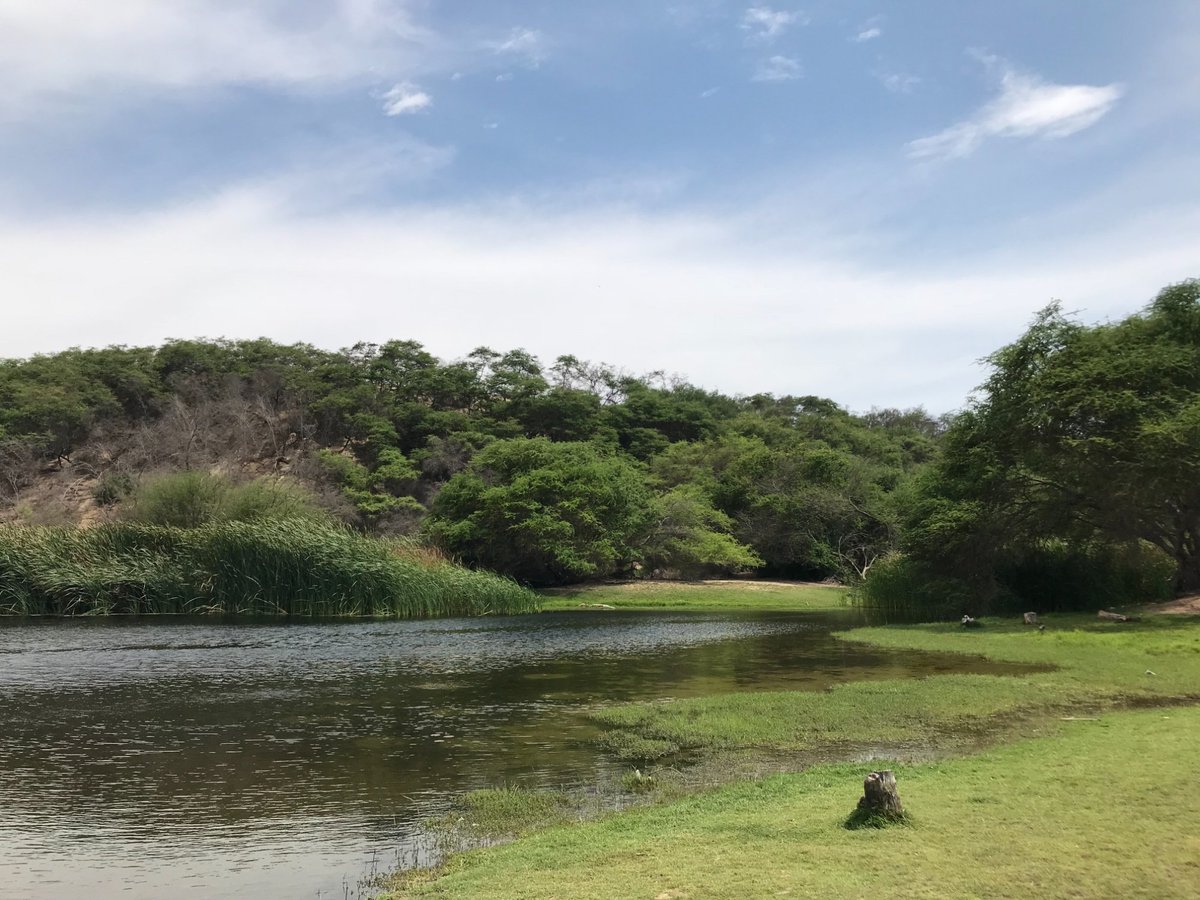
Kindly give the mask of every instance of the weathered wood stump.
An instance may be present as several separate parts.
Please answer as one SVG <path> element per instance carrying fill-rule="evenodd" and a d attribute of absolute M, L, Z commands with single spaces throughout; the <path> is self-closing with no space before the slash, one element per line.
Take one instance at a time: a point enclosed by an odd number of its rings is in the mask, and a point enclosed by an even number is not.
<path fill-rule="evenodd" d="M 1039 625 L 1037 612 L 1027 612 L 1023 614 L 1023 623 L 1026 625 Z"/>
<path fill-rule="evenodd" d="M 882 816 L 903 816 L 903 807 L 898 794 L 897 783 L 893 772 L 889 770 L 870 773 L 864 781 L 864 795 L 859 802 L 859 808 Z"/>
<path fill-rule="evenodd" d="M 963 628 L 977 628 L 982 626 L 982 623 L 969 615 L 964 614 L 961 620 L 961 624 Z"/>
<path fill-rule="evenodd" d="M 1133 621 L 1131 617 L 1121 614 L 1104 610 L 1100 610 L 1098 613 L 1098 619 L 1122 622 L 1126 622 Z"/>
<path fill-rule="evenodd" d="M 864 781 L 864 795 L 859 801 L 857 807 L 845 823 L 847 828 L 880 827 L 906 821 L 907 817 L 898 793 L 896 778 L 890 770 L 869 773 Z"/>

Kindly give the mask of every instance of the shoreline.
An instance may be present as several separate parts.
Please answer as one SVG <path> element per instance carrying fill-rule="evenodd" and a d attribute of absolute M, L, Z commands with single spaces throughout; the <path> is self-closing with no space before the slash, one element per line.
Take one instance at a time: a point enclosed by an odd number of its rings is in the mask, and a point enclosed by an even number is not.
<path fill-rule="evenodd" d="M 1064 766 L 1072 740 L 1079 744 L 1077 762 L 1099 752 L 1096 734 L 1120 732 L 1110 789 L 1122 790 L 1121 770 L 1136 771 L 1139 754 L 1120 755 L 1133 738 L 1129 717 L 1163 722 L 1158 741 L 1190 746 L 1200 737 L 1200 619 L 1152 616 L 1133 625 L 1101 623 L 1084 616 L 1048 616 L 1046 634 L 994 619 L 975 632 L 947 625 L 869 627 L 838 633 L 839 640 L 875 646 L 964 653 L 1021 664 L 1057 667 L 1023 676 L 941 675 L 901 681 L 853 682 L 822 693 L 785 692 L 729 695 L 653 704 L 627 704 L 602 710 L 596 718 L 617 732 L 668 745 L 657 748 L 699 754 L 714 771 L 728 769 L 739 754 L 814 752 L 849 742 L 891 744 L 887 765 L 898 769 L 902 796 L 911 777 L 936 788 L 941 773 L 992 767 L 994 779 L 1033 777 L 1012 760 L 1037 759 L 1040 765 Z M 832 797 L 835 783 L 849 813 L 870 763 L 861 761 L 823 763 L 795 772 L 738 780 L 696 791 L 647 786 L 647 803 L 586 821 L 539 823 L 520 830 L 516 840 L 498 847 L 452 854 L 438 869 L 398 874 L 385 897 L 551 897 L 553 884 L 571 884 L 576 894 L 599 897 L 652 896 L 679 889 L 678 897 L 768 896 L 714 875 L 710 882 L 650 891 L 644 870 L 652 867 L 667 881 L 683 883 L 694 862 L 680 846 L 676 832 L 661 825 L 675 816 L 694 817 L 696 829 L 720 829 L 728 802 L 738 808 L 739 824 L 711 847 L 712 854 L 737 854 L 746 837 L 770 828 L 770 815 L 744 799 L 766 789 L 806 797 L 814 792 Z M 638 852 L 598 882 L 579 866 L 594 846 L 616 848 L 629 830 L 639 830 L 654 852 Z M 1005 839 L 1040 832 L 1037 820 L 1011 812 L 994 826 Z M 839 834 L 826 815 L 814 838 L 845 850 L 877 836 Z M 891 829 L 877 837 L 880 843 L 904 842 L 925 825 L 927 813 L 914 804 L 915 829 Z M 852 874 L 832 863 L 822 888 L 827 896 L 860 896 L 829 879 Z M 1045 896 L 1099 896 L 1103 893 L 1073 893 L 1057 876 L 1039 887 Z M 1169 817 L 1193 822 L 1196 811 L 1181 800 L 1162 810 Z M 513 865 L 522 868 L 522 888 L 505 888 L 503 881 Z M 785 813 L 816 828 L 802 803 Z M 631 771 L 653 784 L 656 769 L 644 763 Z M 895 750 L 902 745 L 921 749 L 927 759 L 914 763 L 915 753 Z M 939 870 L 936 875 L 951 890 L 952 872 Z M 1104 863 L 1097 879 L 1117 877 Z M 1101 828 L 1097 841 L 1113 837 Z M 920 852 L 937 852 L 922 842 Z M 1127 801 L 1137 805 L 1136 790 Z"/>

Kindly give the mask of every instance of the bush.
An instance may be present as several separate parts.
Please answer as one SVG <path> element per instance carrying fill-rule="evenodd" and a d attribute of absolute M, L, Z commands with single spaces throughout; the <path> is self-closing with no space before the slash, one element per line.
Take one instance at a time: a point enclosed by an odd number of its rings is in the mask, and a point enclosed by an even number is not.
<path fill-rule="evenodd" d="M 1003 559 L 997 569 L 997 581 L 1001 589 L 998 605 L 1005 612 L 1017 612 L 1026 608 L 1046 612 L 1084 610 L 1171 599 L 1175 563 L 1160 550 L 1146 543 L 1120 546 L 1100 545 L 1073 547 L 1061 542 L 1046 542 Z"/>
<path fill-rule="evenodd" d="M 159 476 L 145 482 L 133 491 L 130 502 L 123 510 L 122 518 L 126 521 L 149 525 L 189 528 L 224 522 L 252 522 L 273 519 L 299 519 L 318 520 L 328 518 L 310 494 L 299 486 L 264 478 L 240 484 L 219 476 L 194 471 Z"/>
<path fill-rule="evenodd" d="M 994 579 L 977 583 L 936 576 L 931 568 L 904 554 L 894 553 L 876 562 L 854 595 L 859 604 L 893 612 L 937 618 L 990 614 L 1015 614 L 1030 610 L 1041 612 L 1092 611 L 1105 607 L 1166 600 L 1171 598 L 1175 564 L 1168 556 L 1149 544 L 1072 546 L 1056 541 L 1007 552 L 998 563 Z"/>
<path fill-rule="evenodd" d="M 528 584 L 549 585 L 607 576 L 631 568 L 636 552 L 632 542 L 644 531 L 653 513 L 641 473 L 631 462 L 584 443 L 555 443 L 541 438 L 495 441 L 479 452 L 465 471 L 454 476 L 438 494 L 425 530 L 436 545 L 471 564 L 504 573 Z"/>
<path fill-rule="evenodd" d="M 352 504 L 362 523 L 379 526 L 386 520 L 399 519 L 407 523 L 401 530 L 413 530 L 426 513 L 425 507 L 414 497 L 402 493 L 413 489 L 420 475 L 419 469 L 399 451 L 392 448 L 384 448 L 378 455 L 379 465 L 373 472 L 351 456 L 330 450 L 320 450 L 317 457 L 324 476 L 338 486 L 343 498 Z"/>
<path fill-rule="evenodd" d="M 923 616 L 931 618 L 948 618 L 969 611 L 978 615 L 979 594 L 963 581 L 938 577 L 925 565 L 903 553 L 893 552 L 876 561 L 869 569 L 865 580 L 854 588 L 851 597 L 856 604 L 876 608 L 886 612 L 910 616 Z"/>
<path fill-rule="evenodd" d="M 134 481 L 126 474 L 107 474 L 98 481 L 92 492 L 93 498 L 97 504 L 103 507 L 113 507 L 130 495 L 134 489 Z"/>

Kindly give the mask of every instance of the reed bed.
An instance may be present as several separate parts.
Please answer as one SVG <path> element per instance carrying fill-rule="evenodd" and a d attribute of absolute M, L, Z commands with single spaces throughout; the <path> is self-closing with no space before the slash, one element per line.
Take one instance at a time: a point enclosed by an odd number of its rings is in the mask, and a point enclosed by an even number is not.
<path fill-rule="evenodd" d="M 77 616 L 123 614 L 209 614 L 314 617 L 382 616 L 407 618 L 517 613 L 536 610 L 539 597 L 510 579 L 461 567 L 434 555 L 408 551 L 337 526 L 302 520 L 216 523 L 192 529 L 115 523 L 88 529 L 0 525 L 0 615 Z"/>

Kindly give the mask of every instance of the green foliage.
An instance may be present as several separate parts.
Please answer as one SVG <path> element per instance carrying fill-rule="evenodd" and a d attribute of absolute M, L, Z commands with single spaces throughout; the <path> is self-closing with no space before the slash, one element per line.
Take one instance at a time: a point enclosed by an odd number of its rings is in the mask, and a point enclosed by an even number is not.
<path fill-rule="evenodd" d="M 630 462 L 583 443 L 553 443 L 544 438 L 495 441 L 477 453 L 466 471 L 451 479 L 436 497 L 426 529 L 438 545 L 469 563 L 500 571 L 531 584 L 556 584 L 612 574 L 630 567 L 634 557 L 633 541 L 646 525 L 650 514 L 650 496 L 637 469 Z"/>
<path fill-rule="evenodd" d="M 97 504 L 103 507 L 111 507 L 116 505 L 134 492 L 136 485 L 132 478 L 124 473 L 111 473 L 100 478 L 93 490 L 93 498 Z"/>
<path fill-rule="evenodd" d="M 269 519 L 323 519 L 326 515 L 307 492 L 300 486 L 266 478 L 244 483 L 236 483 L 221 476 L 192 471 L 157 476 L 134 488 L 131 496 L 122 508 L 122 519 L 140 524 L 186 528 L 225 522 L 251 522 Z M 98 490 L 109 490 L 103 482 Z"/>
<path fill-rule="evenodd" d="M 985 602 L 1007 588 L 1021 595 L 1037 594 L 1045 603 L 1048 586 L 1065 602 L 1090 603 L 1139 591 L 1159 595 L 1160 558 L 1121 549 L 1149 542 L 1173 561 L 1175 591 L 1200 590 L 1200 282 L 1190 281 L 1166 288 L 1143 312 L 1118 322 L 1086 327 L 1065 317 L 1057 305 L 1046 307 L 1023 336 L 989 358 L 994 370 L 974 408 L 957 418 L 946 435 L 942 458 L 908 512 L 907 547 L 929 572 L 959 581 Z"/>
<path fill-rule="evenodd" d="M 793 430 L 769 425 L 750 435 L 729 434 L 711 442 L 674 444 L 650 463 L 657 482 L 669 487 L 692 485 L 706 492 L 714 507 L 734 524 L 733 535 L 763 560 L 767 573 L 818 579 L 834 575 L 846 580 L 858 579 L 880 555 L 894 547 L 896 527 L 893 499 L 906 484 L 911 475 L 890 461 L 875 461 L 861 452 L 833 447 L 823 441 L 802 440 Z"/>
<path fill-rule="evenodd" d="M 1027 608 L 1041 612 L 1092 609 L 1166 600 L 1171 598 L 1175 564 L 1164 552 L 1150 544 L 1117 546 L 1103 544 L 1073 545 L 1060 541 L 1046 541 L 1035 547 L 1027 547 L 1000 560 L 995 576 L 1003 592 L 995 610 L 1013 612 Z"/>
<path fill-rule="evenodd" d="M 84 451 L 79 460 L 105 478 L 119 453 L 121 473 L 180 468 L 288 465 L 294 475 L 332 482 L 362 524 L 378 531 L 412 529 L 425 514 L 423 503 L 465 471 L 477 454 L 494 442 L 540 438 L 557 445 L 591 444 L 599 455 L 644 483 L 629 487 L 630 516 L 602 512 L 594 523 L 576 509 L 518 511 L 522 525 L 495 523 L 482 531 L 508 532 L 509 543 L 535 538 L 537 562 L 516 553 L 494 559 L 535 580 L 561 581 L 624 571 L 635 562 L 689 574 L 757 567 L 772 575 L 853 580 L 896 541 L 896 500 L 934 455 L 941 425 L 922 410 L 876 410 L 857 418 L 826 398 L 759 395 L 736 399 L 654 373 L 639 377 L 571 356 L 560 356 L 548 370 L 528 351 L 479 348 L 460 361 L 441 362 L 414 341 L 363 342 L 337 352 L 257 340 L 173 340 L 159 347 L 79 350 L 0 363 L 0 430 L 6 449 L 0 455 L 0 502 L 16 503 L 41 461 Z M 154 521 L 201 522 L 211 515 L 205 484 L 176 492 L 180 513 L 155 512 Z M 454 541 L 469 557 L 482 542 L 479 521 L 454 533 Z M 118 499 L 120 486 L 104 482 L 103 503 Z"/>
<path fill-rule="evenodd" d="M 479 837 L 495 838 L 509 836 L 569 820 L 572 812 L 572 798 L 564 791 L 537 791 L 511 787 L 478 789 L 465 794 L 457 804 L 456 811 L 449 816 L 447 824 L 464 833 Z"/>
<path fill-rule="evenodd" d="M 645 536 L 638 541 L 642 565 L 651 570 L 664 569 L 677 571 L 686 577 L 693 577 L 709 572 L 736 572 L 754 569 L 762 566 L 762 561 L 753 550 L 738 542 L 730 533 L 734 524 L 730 517 L 714 508 L 701 489 L 692 485 L 684 485 L 654 498 L 651 504 L 651 524 Z"/>
<path fill-rule="evenodd" d="M 964 582 L 951 578 L 940 577 L 922 562 L 900 552 L 892 552 L 876 562 L 863 582 L 855 587 L 851 597 L 859 604 L 902 615 L 923 615 L 934 618 L 953 617 L 967 613 L 978 614 L 979 599 Z"/>
<path fill-rule="evenodd" d="M 325 450 L 318 452 L 319 459 L 328 476 L 338 484 L 344 497 L 351 503 L 362 518 L 368 522 L 376 521 L 385 516 L 404 511 L 423 516 L 426 508 L 413 496 L 398 496 L 391 491 L 411 490 L 420 476 L 420 470 L 397 449 L 386 447 L 377 453 L 377 467 L 372 471 L 348 454 Z"/>
<path fill-rule="evenodd" d="M 189 528 L 137 525 L 106 525 L 88 529 L 0 526 L 0 614 L 68 616 L 147 613 L 413 617 L 525 612 L 537 608 L 537 596 L 508 580 L 442 563 L 427 563 L 410 553 L 398 552 L 386 543 L 331 525 L 303 519 L 261 519 L 251 522 L 229 521 Z"/>

